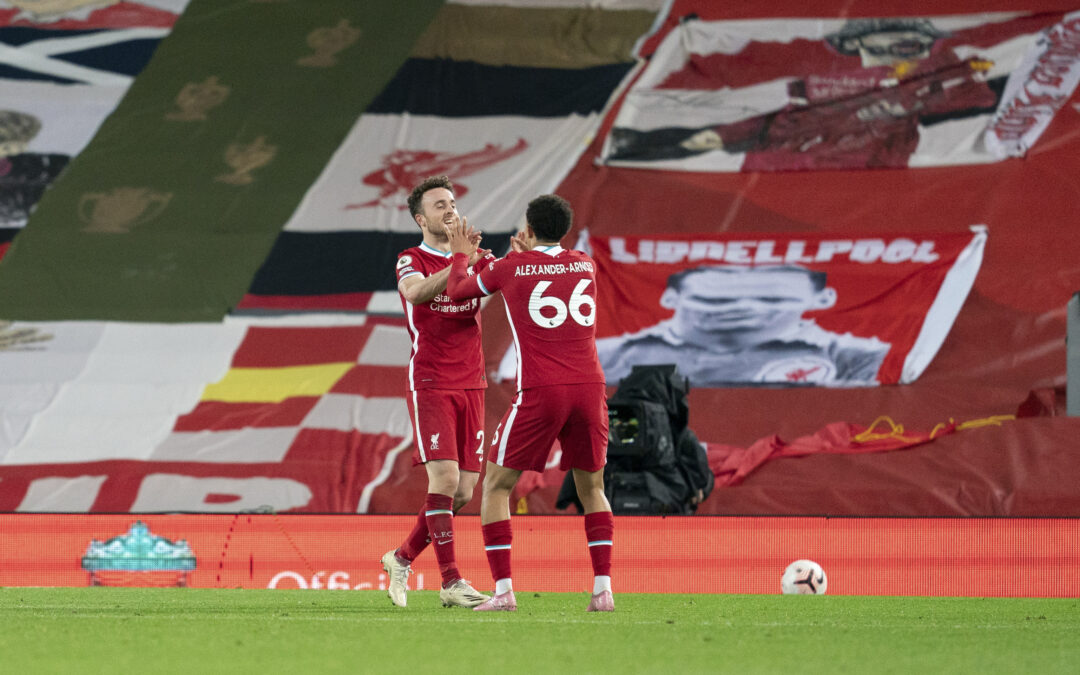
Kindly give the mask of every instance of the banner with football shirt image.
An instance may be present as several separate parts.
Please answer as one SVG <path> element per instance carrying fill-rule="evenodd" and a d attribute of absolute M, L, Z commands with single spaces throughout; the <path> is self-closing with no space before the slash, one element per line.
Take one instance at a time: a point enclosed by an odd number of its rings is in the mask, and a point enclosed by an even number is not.
<path fill-rule="evenodd" d="M 626 96 L 603 147 L 602 160 L 613 165 L 689 171 L 771 171 L 960 165 L 995 162 L 1025 155 L 1073 93 L 1080 78 L 1080 12 L 1004 13 L 924 17 L 908 17 L 705 21 L 688 17 L 665 37 Z"/>
<path fill-rule="evenodd" d="M 820 234 L 676 234 L 646 237 L 589 237 L 587 241 L 598 266 L 597 347 L 609 386 L 616 384 L 636 365 L 674 363 L 694 387 L 778 385 L 858 386 L 912 382 L 922 374 L 944 341 L 973 284 L 981 262 L 987 234 L 984 226 L 972 226 L 968 232 L 855 237 Z"/>

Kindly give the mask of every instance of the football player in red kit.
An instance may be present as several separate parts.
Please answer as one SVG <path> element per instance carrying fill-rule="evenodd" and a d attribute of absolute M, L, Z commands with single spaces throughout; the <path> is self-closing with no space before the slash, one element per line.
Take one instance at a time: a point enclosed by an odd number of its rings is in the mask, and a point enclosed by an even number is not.
<path fill-rule="evenodd" d="M 409 387 L 408 405 L 415 436 L 414 464 L 424 464 L 428 478 L 428 494 L 412 530 L 398 549 L 386 552 L 381 561 L 389 579 L 388 594 L 394 605 L 406 607 L 407 581 L 414 558 L 432 542 L 442 577 L 441 600 L 445 606 L 473 607 L 489 599 L 461 578 L 455 559 L 453 515 L 470 500 L 479 477 L 484 444 L 484 392 L 486 385 L 477 300 L 453 301 L 444 293 L 451 260 L 447 235 L 448 228 L 463 221 L 456 208 L 452 184 L 445 175 L 426 179 L 413 189 L 408 199 L 409 210 L 423 235 L 423 242 L 399 254 L 397 261 L 398 286 L 412 344 L 408 373 Z M 473 263 L 495 260 L 488 251 L 478 250 L 479 233 L 471 234 Z"/>
<path fill-rule="evenodd" d="M 481 509 L 483 541 L 496 586 L 493 598 L 475 607 L 474 611 L 515 611 L 516 603 L 511 581 L 511 532 L 509 502 L 511 492 L 523 470 L 543 471 L 550 450 L 558 439 L 562 450 L 561 469 L 573 471 L 577 492 L 584 507 L 586 539 L 594 572 L 594 591 L 587 611 L 613 611 L 610 570 L 614 520 L 602 485 L 608 438 L 608 420 L 604 374 L 598 360 L 595 340 L 596 294 L 595 262 L 583 252 L 561 248 L 559 243 L 571 227 L 573 214 L 569 204 L 557 195 L 541 195 L 528 204 L 525 229 L 512 239 L 512 251 L 504 258 L 475 266 L 470 274 L 469 262 L 476 249 L 475 232 L 464 223 L 450 225 L 447 232 L 453 259 L 446 293 L 458 303 L 502 291 L 518 357 L 517 395 L 494 434 L 486 468 Z"/>

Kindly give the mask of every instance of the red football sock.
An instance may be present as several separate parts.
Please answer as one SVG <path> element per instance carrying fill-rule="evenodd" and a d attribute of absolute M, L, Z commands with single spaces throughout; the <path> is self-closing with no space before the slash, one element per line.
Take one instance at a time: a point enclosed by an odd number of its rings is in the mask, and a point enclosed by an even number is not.
<path fill-rule="evenodd" d="M 613 541 L 614 520 L 611 512 L 604 511 L 585 514 L 585 531 L 592 565 L 595 576 L 610 576 L 611 560 Z"/>
<path fill-rule="evenodd" d="M 432 493 L 428 493 L 425 503 L 425 514 L 429 537 L 434 549 L 441 573 L 443 588 L 461 577 L 456 564 L 454 547 L 453 518 L 453 498 L 450 496 Z"/>
<path fill-rule="evenodd" d="M 427 508 L 425 504 L 418 513 L 417 519 L 412 530 L 407 537 L 404 542 L 395 552 L 396 557 L 411 563 L 427 546 L 430 542 L 426 517 L 426 512 Z"/>
<path fill-rule="evenodd" d="M 482 533 L 486 554 L 492 574 L 493 580 L 497 582 L 501 579 L 509 579 L 511 575 L 511 550 L 512 536 L 511 521 L 507 519 L 487 524 L 482 526 Z"/>

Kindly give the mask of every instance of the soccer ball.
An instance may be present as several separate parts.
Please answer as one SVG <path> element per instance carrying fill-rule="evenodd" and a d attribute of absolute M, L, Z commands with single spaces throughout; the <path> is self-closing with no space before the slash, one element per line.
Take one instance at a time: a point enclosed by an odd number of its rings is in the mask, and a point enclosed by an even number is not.
<path fill-rule="evenodd" d="M 781 578 L 781 589 L 783 594 L 812 594 L 821 595 L 826 593 L 827 585 L 827 577 L 822 567 L 816 562 L 805 559 L 801 559 L 793 562 L 786 568 Z"/>

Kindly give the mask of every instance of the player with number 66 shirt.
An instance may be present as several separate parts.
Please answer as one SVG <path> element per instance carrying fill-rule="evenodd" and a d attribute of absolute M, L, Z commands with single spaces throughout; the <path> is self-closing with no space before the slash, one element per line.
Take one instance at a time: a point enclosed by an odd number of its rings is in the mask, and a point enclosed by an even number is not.
<path fill-rule="evenodd" d="M 595 575 L 593 595 L 588 611 L 611 611 L 610 560 L 614 522 L 602 487 L 608 439 L 608 422 L 605 381 L 596 351 L 596 264 L 585 252 L 564 249 L 559 242 L 570 229 L 573 214 L 568 202 L 555 195 L 543 195 L 531 201 L 526 212 L 526 229 L 512 239 L 512 252 L 472 273 L 468 266 L 469 257 L 476 249 L 475 232 L 464 223 L 446 229 L 453 258 L 446 293 L 457 302 L 501 292 L 514 338 L 518 361 L 517 395 L 492 438 L 483 489 L 481 521 L 485 545 L 496 586 L 495 597 L 473 609 L 479 611 L 517 609 L 510 580 L 510 493 L 523 470 L 543 471 L 548 455 L 557 439 L 562 449 L 561 469 L 574 471 L 575 483 L 585 511 L 585 528 Z"/>
<path fill-rule="evenodd" d="M 596 287 L 595 262 L 582 251 L 564 249 L 558 244 L 547 244 L 522 252 L 511 251 L 505 258 L 489 262 L 477 275 L 466 278 L 465 283 L 475 279 L 476 289 L 485 296 L 500 290 L 513 331 L 518 359 L 517 388 L 521 390 L 552 385 L 596 383 L 606 382 L 595 347 Z"/>

